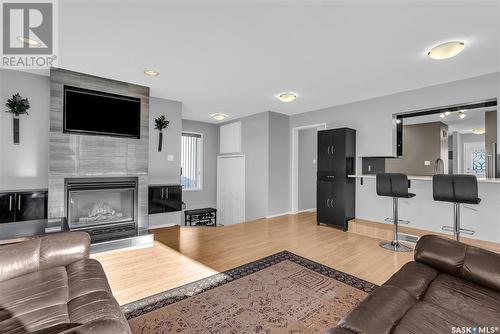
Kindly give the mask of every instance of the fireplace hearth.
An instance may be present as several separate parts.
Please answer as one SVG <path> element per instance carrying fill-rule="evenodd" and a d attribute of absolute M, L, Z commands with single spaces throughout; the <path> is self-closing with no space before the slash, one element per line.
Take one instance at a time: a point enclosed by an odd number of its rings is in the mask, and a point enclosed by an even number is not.
<path fill-rule="evenodd" d="M 115 178 L 71 178 L 65 179 L 66 197 L 66 209 L 68 226 L 70 230 L 83 230 L 88 232 L 92 237 L 93 241 L 95 241 L 114 236 L 136 230 L 137 226 L 137 191 L 138 179 L 134 177 L 119 177 Z"/>

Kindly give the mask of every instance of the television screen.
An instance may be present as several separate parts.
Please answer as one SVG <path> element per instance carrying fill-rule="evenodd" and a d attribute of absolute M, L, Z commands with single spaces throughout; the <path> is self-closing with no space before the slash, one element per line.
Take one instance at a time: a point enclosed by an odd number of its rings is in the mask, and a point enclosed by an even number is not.
<path fill-rule="evenodd" d="M 116 136 L 134 138 L 140 138 L 140 125 L 141 103 L 139 98 L 135 98 L 73 87 L 64 86 L 64 133 L 86 134 Z"/>

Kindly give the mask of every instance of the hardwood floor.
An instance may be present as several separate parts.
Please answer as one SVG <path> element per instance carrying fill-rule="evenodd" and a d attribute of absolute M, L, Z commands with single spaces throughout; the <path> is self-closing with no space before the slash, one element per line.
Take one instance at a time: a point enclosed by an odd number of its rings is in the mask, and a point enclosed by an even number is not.
<path fill-rule="evenodd" d="M 315 221 L 315 213 L 296 214 L 267 219 L 263 219 L 225 227 L 172 227 L 153 230 L 155 237 L 154 247 L 144 249 L 122 250 L 94 255 L 103 265 L 110 282 L 114 294 L 121 305 L 190 282 L 212 275 L 281 251 L 286 250 L 377 284 L 382 284 L 405 263 L 412 260 L 414 253 L 396 253 L 380 248 L 377 239 L 352 233 L 346 233 L 330 227 L 318 226 Z"/>

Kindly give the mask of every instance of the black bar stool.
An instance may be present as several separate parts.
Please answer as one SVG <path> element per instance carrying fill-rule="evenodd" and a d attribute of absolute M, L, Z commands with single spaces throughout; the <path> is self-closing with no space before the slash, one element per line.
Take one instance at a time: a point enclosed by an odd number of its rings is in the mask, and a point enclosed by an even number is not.
<path fill-rule="evenodd" d="M 411 198 L 416 195 L 408 192 L 409 184 L 407 176 L 405 174 L 395 173 L 382 173 L 376 175 L 376 185 L 377 195 L 391 197 L 393 198 L 393 216 L 392 220 L 393 226 L 393 240 L 390 242 L 380 242 L 380 246 L 384 248 L 398 252 L 408 252 L 413 249 L 400 243 L 398 237 L 398 223 L 400 222 L 398 214 L 398 198 Z"/>
<path fill-rule="evenodd" d="M 446 225 L 441 228 L 445 231 L 453 232 L 455 240 L 459 241 L 461 232 L 471 235 L 475 233 L 475 231 L 468 229 L 464 229 L 460 227 L 461 213 L 460 214 L 461 204 L 478 204 L 482 201 L 478 196 L 478 185 L 476 176 L 472 175 L 433 175 L 433 197 L 435 201 L 439 201 L 450 202 L 454 204 L 454 217 L 453 226 Z"/>

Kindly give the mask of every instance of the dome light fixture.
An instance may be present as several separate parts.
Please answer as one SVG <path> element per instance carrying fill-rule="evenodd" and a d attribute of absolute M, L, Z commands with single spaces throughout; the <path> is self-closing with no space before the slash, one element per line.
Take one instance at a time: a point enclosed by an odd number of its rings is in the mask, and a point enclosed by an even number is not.
<path fill-rule="evenodd" d="M 485 128 L 474 128 L 470 131 L 474 134 L 478 135 L 485 134 L 486 131 Z"/>
<path fill-rule="evenodd" d="M 444 119 L 446 116 L 446 114 L 445 113 L 441 113 L 440 116 L 440 118 Z"/>
<path fill-rule="evenodd" d="M 440 60 L 451 58 L 457 55 L 463 51 L 465 47 L 465 43 L 460 41 L 452 41 L 450 42 L 443 43 L 433 47 L 428 53 L 428 56 L 433 59 Z"/>
<path fill-rule="evenodd" d="M 148 76 L 159 76 L 160 73 L 157 71 L 150 69 L 146 69 L 145 71 L 144 69 L 144 74 Z"/>
<path fill-rule="evenodd" d="M 223 121 L 226 117 L 227 119 L 228 115 L 223 113 L 214 113 L 209 116 L 218 121 Z"/>
<path fill-rule="evenodd" d="M 283 92 L 278 95 L 278 99 L 281 101 L 286 103 L 294 101 L 297 97 L 297 94 L 293 92 Z"/>
<path fill-rule="evenodd" d="M 41 43 L 33 39 L 27 37 L 21 36 L 19 36 L 17 37 L 18 41 L 19 41 L 27 45 L 32 48 L 39 48 L 41 45 Z"/>

